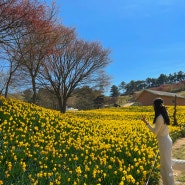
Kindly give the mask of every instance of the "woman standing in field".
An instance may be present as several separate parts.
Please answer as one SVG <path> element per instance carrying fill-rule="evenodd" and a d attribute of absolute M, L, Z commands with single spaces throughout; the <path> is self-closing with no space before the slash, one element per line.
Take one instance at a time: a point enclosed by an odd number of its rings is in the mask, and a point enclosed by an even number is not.
<path fill-rule="evenodd" d="M 163 104 L 163 100 L 160 98 L 156 98 L 153 103 L 155 113 L 154 122 L 153 120 L 154 126 L 153 128 L 148 122 L 144 116 L 142 119 L 142 120 L 151 131 L 156 135 L 158 142 L 160 158 L 160 172 L 162 177 L 163 183 L 163 185 L 174 185 L 174 178 L 173 174 L 171 158 L 172 148 L 172 141 L 169 135 L 168 125 L 170 124 L 170 121 L 168 113 L 164 105 Z"/>

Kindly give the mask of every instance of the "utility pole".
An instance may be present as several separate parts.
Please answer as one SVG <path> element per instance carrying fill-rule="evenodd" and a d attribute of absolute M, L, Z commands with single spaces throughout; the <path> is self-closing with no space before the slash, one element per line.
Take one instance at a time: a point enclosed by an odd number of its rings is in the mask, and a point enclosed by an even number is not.
<path fill-rule="evenodd" d="M 174 120 L 173 124 L 174 126 L 178 126 L 178 125 L 176 117 L 176 110 L 177 102 L 176 104 L 177 99 L 176 101 L 177 98 L 175 94 L 174 105 L 174 111 L 173 116 Z"/>

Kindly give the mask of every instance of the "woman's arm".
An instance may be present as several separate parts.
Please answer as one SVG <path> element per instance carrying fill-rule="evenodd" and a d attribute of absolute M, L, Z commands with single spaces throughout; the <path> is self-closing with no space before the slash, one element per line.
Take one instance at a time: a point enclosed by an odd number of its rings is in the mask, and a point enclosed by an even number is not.
<path fill-rule="evenodd" d="M 159 115 L 156 120 L 156 124 L 155 122 L 154 127 L 151 126 L 145 118 L 142 118 L 142 120 L 150 130 L 151 131 L 157 136 L 159 131 L 161 127 L 164 122 L 164 120 L 162 116 L 163 115 Z"/>

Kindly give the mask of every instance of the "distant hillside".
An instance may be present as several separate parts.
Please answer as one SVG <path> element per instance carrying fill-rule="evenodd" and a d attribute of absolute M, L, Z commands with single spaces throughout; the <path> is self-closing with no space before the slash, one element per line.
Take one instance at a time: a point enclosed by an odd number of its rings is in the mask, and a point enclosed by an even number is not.
<path fill-rule="evenodd" d="M 157 87 L 150 88 L 150 89 L 159 91 L 163 91 L 167 92 L 176 93 L 183 95 L 184 94 L 185 96 L 185 81 L 179 81 L 181 82 L 171 84 L 167 84 L 161 85 Z"/>

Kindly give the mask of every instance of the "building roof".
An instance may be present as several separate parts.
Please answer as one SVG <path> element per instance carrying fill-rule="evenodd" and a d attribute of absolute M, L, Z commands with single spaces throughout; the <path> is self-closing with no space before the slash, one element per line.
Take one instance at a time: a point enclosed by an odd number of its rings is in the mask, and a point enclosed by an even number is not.
<path fill-rule="evenodd" d="M 181 98 L 185 98 L 185 97 L 175 93 L 166 92 L 162 91 L 158 91 L 149 89 L 146 89 L 142 91 L 136 99 L 138 99 L 144 91 L 146 91 L 150 93 L 155 95 L 162 96 L 175 97 L 175 96 Z"/>

